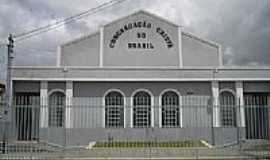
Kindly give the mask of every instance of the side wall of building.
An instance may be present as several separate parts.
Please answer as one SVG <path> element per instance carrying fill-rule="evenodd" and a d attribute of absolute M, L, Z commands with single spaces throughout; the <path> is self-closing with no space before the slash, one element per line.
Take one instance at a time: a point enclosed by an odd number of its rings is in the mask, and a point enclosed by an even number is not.
<path fill-rule="evenodd" d="M 100 47 L 100 35 L 101 34 L 97 33 L 90 36 L 88 36 L 64 45 L 60 47 L 60 65 L 63 66 L 93 66 L 91 67 L 99 66 L 100 50 L 99 45 Z"/>
<path fill-rule="evenodd" d="M 183 66 L 219 66 L 219 56 L 218 52 L 219 52 L 218 46 L 212 45 L 208 43 L 202 41 L 193 37 L 183 33 L 182 36 L 182 50 Z"/>

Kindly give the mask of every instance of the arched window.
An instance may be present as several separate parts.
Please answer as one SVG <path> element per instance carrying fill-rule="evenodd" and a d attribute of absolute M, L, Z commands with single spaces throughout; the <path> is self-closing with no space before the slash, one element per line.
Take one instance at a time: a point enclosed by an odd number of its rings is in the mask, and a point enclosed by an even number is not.
<path fill-rule="evenodd" d="M 233 93 L 229 91 L 222 91 L 219 96 L 220 106 L 221 122 L 222 126 L 227 126 L 229 127 L 236 126 L 236 101 L 235 97 Z"/>
<path fill-rule="evenodd" d="M 150 127 L 151 125 L 151 95 L 145 91 L 140 91 L 135 94 L 134 93 L 133 100 L 133 126 L 136 127 L 140 128 L 143 127 Z"/>
<path fill-rule="evenodd" d="M 65 94 L 59 91 L 55 91 L 57 92 L 53 92 L 49 97 L 49 127 L 63 127 L 64 125 L 64 120 L 65 98 Z"/>
<path fill-rule="evenodd" d="M 173 91 L 168 91 L 163 94 L 162 95 L 161 99 L 162 109 L 162 127 L 178 127 L 180 124 L 179 107 L 179 95 Z"/>
<path fill-rule="evenodd" d="M 123 95 L 120 92 L 116 91 L 112 91 L 107 94 L 106 93 L 105 100 L 105 127 L 112 127 L 116 128 L 120 127 L 124 127 L 124 99 Z"/>

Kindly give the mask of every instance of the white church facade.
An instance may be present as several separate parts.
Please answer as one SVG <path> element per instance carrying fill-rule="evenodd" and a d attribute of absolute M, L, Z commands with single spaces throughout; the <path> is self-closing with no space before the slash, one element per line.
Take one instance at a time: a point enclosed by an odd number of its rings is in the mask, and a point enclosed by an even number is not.
<path fill-rule="evenodd" d="M 56 136 L 50 141 L 57 143 L 63 134 L 55 134 L 65 132 L 70 136 L 67 143 L 81 145 L 85 145 L 91 141 L 104 140 L 111 138 L 116 140 L 127 139 L 150 139 L 154 137 L 160 139 L 202 139 L 211 143 L 224 144 L 235 140 L 240 137 L 244 139 L 269 139 L 269 112 L 266 106 L 270 106 L 270 67 L 241 67 L 227 66 L 223 64 L 223 56 L 220 44 L 204 39 L 183 30 L 183 28 L 164 19 L 144 11 L 140 11 L 103 26 L 94 33 L 59 46 L 56 65 L 47 67 L 37 66 L 12 66 L 12 90 L 15 105 L 39 105 L 38 110 L 32 111 L 18 109 L 15 116 L 17 122 L 15 139 L 20 140 L 43 139 L 49 133 Z M 258 105 L 264 107 L 254 110 L 245 106 Z M 24 121 L 21 116 L 29 113 L 28 120 Z M 228 110 L 218 106 L 228 106 Z M 152 136 L 147 135 L 150 129 Z"/>

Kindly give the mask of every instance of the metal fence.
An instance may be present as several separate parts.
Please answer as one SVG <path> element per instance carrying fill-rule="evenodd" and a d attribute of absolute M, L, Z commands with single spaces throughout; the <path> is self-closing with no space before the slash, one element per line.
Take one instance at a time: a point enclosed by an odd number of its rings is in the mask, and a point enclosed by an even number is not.
<path fill-rule="evenodd" d="M 141 93 L 132 97 L 123 97 L 116 93 L 111 93 L 104 98 L 98 97 L 76 97 L 71 100 L 72 103 L 67 104 L 68 100 L 61 94 L 52 95 L 49 99 L 42 99 L 36 96 L 15 96 L 12 107 L 6 107 L 5 103 L 1 103 L 0 108 L 1 118 L 0 122 L 1 150 L 1 157 L 6 158 L 23 157 L 34 157 L 51 158 L 53 159 L 67 157 L 136 157 L 153 157 L 191 157 L 195 158 L 206 157 L 231 157 L 242 158 L 267 157 L 270 152 L 269 131 L 270 112 L 269 108 L 270 96 L 266 95 L 245 95 L 244 101 L 245 105 L 238 105 L 238 100 L 230 96 L 223 96 L 218 100 L 220 105 L 215 106 L 213 105 L 214 98 L 207 96 L 181 96 L 171 93 L 166 94 L 162 97 L 152 97 L 145 93 Z"/>

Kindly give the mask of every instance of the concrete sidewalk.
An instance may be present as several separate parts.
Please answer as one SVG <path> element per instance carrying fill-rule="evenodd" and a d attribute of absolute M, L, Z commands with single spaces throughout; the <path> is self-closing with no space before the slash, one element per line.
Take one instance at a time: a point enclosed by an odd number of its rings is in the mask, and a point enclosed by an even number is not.
<path fill-rule="evenodd" d="M 2 155 L 2 159 L 16 159 L 20 158 L 21 159 L 59 159 L 76 160 L 83 159 L 81 160 L 104 159 L 117 159 L 121 160 L 128 159 L 161 159 L 166 159 L 170 160 L 175 159 L 218 159 L 249 159 L 266 158 L 270 158 L 262 156 L 268 153 L 250 152 L 243 152 L 233 148 L 213 149 L 205 149 L 201 148 L 195 149 L 188 149 L 156 148 L 148 148 L 128 149 L 124 148 L 110 149 L 106 148 L 102 149 L 101 147 L 97 149 L 85 150 L 74 150 L 57 152 L 47 153 L 27 153 Z"/>

